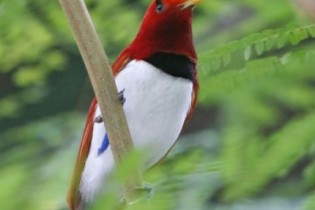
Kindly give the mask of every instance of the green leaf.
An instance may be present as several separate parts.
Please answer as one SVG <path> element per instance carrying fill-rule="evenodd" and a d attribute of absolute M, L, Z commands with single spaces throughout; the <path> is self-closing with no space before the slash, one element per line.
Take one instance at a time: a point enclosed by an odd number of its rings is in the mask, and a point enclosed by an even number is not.
<path fill-rule="evenodd" d="M 212 59 L 211 63 L 212 71 L 215 71 L 219 69 L 221 65 L 221 62 L 220 58 L 216 57 Z"/>
<path fill-rule="evenodd" d="M 252 48 L 251 46 L 247 46 L 244 51 L 244 57 L 245 61 L 248 61 L 249 60 L 251 56 L 251 52 Z"/>
<path fill-rule="evenodd" d="M 226 67 L 231 61 L 231 54 L 230 53 L 226 53 L 225 55 L 224 53 L 223 60 L 223 66 Z"/>
<path fill-rule="evenodd" d="M 263 42 L 265 43 L 265 47 L 266 51 L 268 51 L 272 49 L 273 48 L 275 44 L 275 39 L 277 38 L 269 37 Z"/>
<path fill-rule="evenodd" d="M 261 41 L 260 41 L 256 43 L 255 46 L 256 51 L 257 55 L 262 55 L 263 54 L 265 50 L 265 46 L 263 42 Z"/>
<path fill-rule="evenodd" d="M 295 32 L 296 31 L 291 31 L 293 32 L 290 32 L 288 36 L 289 36 L 289 40 L 291 44 L 291 45 L 295 46 L 296 45 L 300 42 L 300 40 L 298 36 Z"/>
<path fill-rule="evenodd" d="M 284 47 L 287 42 L 288 38 L 288 33 L 286 33 L 284 34 L 277 39 L 277 48 L 279 49 Z"/>
<path fill-rule="evenodd" d="M 309 27 L 308 30 L 309 35 L 314 38 L 315 38 L 315 26 L 311 27 Z"/>

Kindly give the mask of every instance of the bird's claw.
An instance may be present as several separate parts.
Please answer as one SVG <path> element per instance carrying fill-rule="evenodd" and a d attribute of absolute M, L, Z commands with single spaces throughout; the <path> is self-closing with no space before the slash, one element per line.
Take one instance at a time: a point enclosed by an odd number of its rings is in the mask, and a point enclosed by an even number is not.
<path fill-rule="evenodd" d="M 102 123 L 103 121 L 103 119 L 101 115 L 100 115 L 96 117 L 94 121 L 96 123 Z"/>
<path fill-rule="evenodd" d="M 123 105 L 126 100 L 124 96 L 124 93 L 125 89 L 121 90 L 118 94 L 118 99 L 121 103 Z"/>
<path fill-rule="evenodd" d="M 118 99 L 121 103 L 123 105 L 126 100 L 124 96 L 124 93 L 125 89 L 121 90 L 118 94 Z M 103 119 L 101 115 L 100 115 L 96 117 L 94 121 L 96 123 L 102 123 L 103 121 Z"/>

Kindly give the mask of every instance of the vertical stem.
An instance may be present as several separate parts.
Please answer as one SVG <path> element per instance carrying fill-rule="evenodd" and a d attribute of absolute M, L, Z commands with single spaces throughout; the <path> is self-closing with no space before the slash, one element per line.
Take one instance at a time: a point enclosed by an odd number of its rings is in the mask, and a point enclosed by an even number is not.
<path fill-rule="evenodd" d="M 103 118 L 106 128 L 115 162 L 118 163 L 124 156 L 128 152 L 133 148 L 131 138 L 124 114 L 121 104 L 118 98 L 117 88 L 115 84 L 113 75 L 106 55 L 83 0 L 59 0 L 69 22 L 81 54 L 87 69 Z M 123 189 L 124 195 L 126 202 L 131 202 L 135 197 L 135 189 L 143 186 L 142 176 L 139 169 L 133 178 L 132 176 L 132 181 L 124 184 Z"/>

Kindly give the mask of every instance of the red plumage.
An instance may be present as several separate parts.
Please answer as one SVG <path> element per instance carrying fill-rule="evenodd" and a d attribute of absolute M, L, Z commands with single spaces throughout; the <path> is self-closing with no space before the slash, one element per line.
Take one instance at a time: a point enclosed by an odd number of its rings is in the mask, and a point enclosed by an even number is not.
<path fill-rule="evenodd" d="M 196 0 L 154 0 L 150 5 L 145 15 L 139 31 L 133 42 L 119 55 L 117 59 L 112 65 L 113 73 L 115 77 L 131 60 L 144 60 L 157 52 L 163 52 L 176 54 L 186 56 L 196 67 L 197 58 L 192 39 L 192 31 L 191 26 L 192 10 L 191 8 L 183 9 L 183 7 L 192 7 L 199 2 Z M 90 106 L 86 123 L 73 175 L 67 198 L 68 204 L 70 209 L 75 210 L 80 205 L 81 199 L 79 188 L 81 175 L 90 149 L 94 122 L 94 116 L 97 104 L 95 97 Z M 193 87 L 191 105 L 185 121 L 189 119 L 195 106 L 197 97 L 198 88 L 198 84 L 196 76 L 197 72 L 195 67 L 194 74 Z M 162 3 L 165 8 L 163 13 L 157 12 L 157 4 Z"/>

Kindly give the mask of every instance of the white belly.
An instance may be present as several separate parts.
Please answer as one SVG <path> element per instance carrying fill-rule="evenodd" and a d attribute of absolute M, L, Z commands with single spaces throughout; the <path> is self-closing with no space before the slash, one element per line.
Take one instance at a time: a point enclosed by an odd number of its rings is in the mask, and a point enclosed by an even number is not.
<path fill-rule="evenodd" d="M 124 90 L 124 96 L 126 100 L 123 107 L 133 142 L 136 148 L 147 148 L 148 153 L 144 161 L 144 167 L 146 168 L 151 166 L 163 157 L 175 142 L 179 135 L 191 104 L 191 96 L 193 88 L 192 82 L 186 79 L 173 77 L 165 73 L 144 61 L 132 61 L 115 78 L 118 91 Z M 105 184 L 105 178 L 112 170 L 114 166 L 114 162 L 110 146 L 102 154 L 98 155 L 98 150 L 102 142 L 106 132 L 103 123 L 95 123 L 94 126 L 92 141 L 90 152 L 85 165 L 81 180 L 80 189 L 84 200 L 88 201 L 92 200 L 97 192 L 100 191 Z M 95 116 L 101 115 L 98 107 Z"/>

